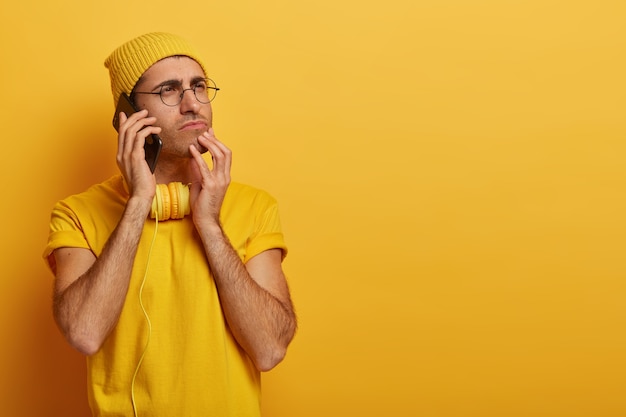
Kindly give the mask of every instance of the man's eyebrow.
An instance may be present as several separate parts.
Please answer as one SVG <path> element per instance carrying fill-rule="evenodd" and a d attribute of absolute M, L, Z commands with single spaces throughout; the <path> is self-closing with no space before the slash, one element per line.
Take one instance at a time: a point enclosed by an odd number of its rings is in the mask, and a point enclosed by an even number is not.
<path fill-rule="evenodd" d="M 152 90 L 155 90 L 164 86 L 169 85 L 182 85 L 182 81 L 180 80 L 174 79 L 171 79 L 163 81 L 162 82 L 155 86 Z"/>
<path fill-rule="evenodd" d="M 196 83 L 201 81 L 205 81 L 206 79 L 206 77 L 204 76 L 196 76 L 192 78 L 190 84 L 192 85 Z"/>
<path fill-rule="evenodd" d="M 164 86 L 175 85 L 181 85 L 183 84 L 182 80 L 178 79 L 171 79 L 163 81 L 156 86 L 151 90 L 155 90 L 160 88 Z M 190 85 L 193 85 L 201 81 L 207 80 L 206 79 L 206 77 L 202 76 L 194 76 L 190 81 Z"/>

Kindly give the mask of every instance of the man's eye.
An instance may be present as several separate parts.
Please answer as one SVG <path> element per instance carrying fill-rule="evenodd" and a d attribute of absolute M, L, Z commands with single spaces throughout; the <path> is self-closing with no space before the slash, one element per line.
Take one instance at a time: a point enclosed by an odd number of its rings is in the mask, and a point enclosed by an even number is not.
<path fill-rule="evenodd" d="M 204 91 L 207 89 L 207 85 L 205 81 L 200 81 L 194 85 L 194 90 L 197 91 Z"/>
<path fill-rule="evenodd" d="M 166 85 L 161 88 L 161 94 L 167 94 L 165 95 L 173 94 L 177 93 L 179 90 L 176 85 Z"/>

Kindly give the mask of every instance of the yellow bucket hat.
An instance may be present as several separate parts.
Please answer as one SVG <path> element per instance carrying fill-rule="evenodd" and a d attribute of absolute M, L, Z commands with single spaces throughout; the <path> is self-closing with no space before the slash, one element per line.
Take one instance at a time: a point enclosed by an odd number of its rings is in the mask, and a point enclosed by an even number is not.
<path fill-rule="evenodd" d="M 123 91 L 130 96 L 135 85 L 145 71 L 158 61 L 171 56 L 187 56 L 195 60 L 202 68 L 206 76 L 206 69 L 192 45 L 182 38 L 172 34 L 161 32 L 155 32 L 140 36 L 125 43 L 114 50 L 104 63 L 105 67 L 109 70 L 111 85 L 115 107 Z"/>

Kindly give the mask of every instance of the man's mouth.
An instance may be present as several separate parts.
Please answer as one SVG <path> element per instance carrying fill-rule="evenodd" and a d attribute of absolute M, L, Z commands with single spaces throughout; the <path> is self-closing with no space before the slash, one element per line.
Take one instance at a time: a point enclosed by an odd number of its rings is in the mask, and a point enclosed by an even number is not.
<path fill-rule="evenodd" d="M 179 130 L 183 131 L 190 130 L 206 130 L 207 128 L 207 123 L 201 120 L 192 120 L 194 121 L 185 122 Z"/>

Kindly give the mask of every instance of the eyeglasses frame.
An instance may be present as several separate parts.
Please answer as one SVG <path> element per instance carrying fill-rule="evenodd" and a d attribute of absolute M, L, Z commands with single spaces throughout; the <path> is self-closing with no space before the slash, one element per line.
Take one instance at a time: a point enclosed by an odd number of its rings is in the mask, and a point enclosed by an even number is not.
<path fill-rule="evenodd" d="M 173 107 L 177 106 L 182 102 L 185 92 L 189 90 L 192 90 L 197 101 L 202 104 L 208 104 L 214 100 L 220 88 L 217 87 L 215 82 L 210 78 L 206 78 L 202 79 L 206 81 L 209 80 L 215 87 L 206 85 L 207 89 L 215 90 L 214 97 L 205 103 L 199 100 L 196 94 L 195 90 L 196 86 L 188 88 L 182 90 L 179 97 L 179 101 L 175 104 L 168 104 L 164 102 L 162 95 L 161 97 L 162 89 L 166 86 L 164 85 L 161 86 L 158 92 L 149 92 L 133 91 L 131 95 L 140 94 L 158 95 L 160 99 L 163 104 L 169 107 Z"/>

